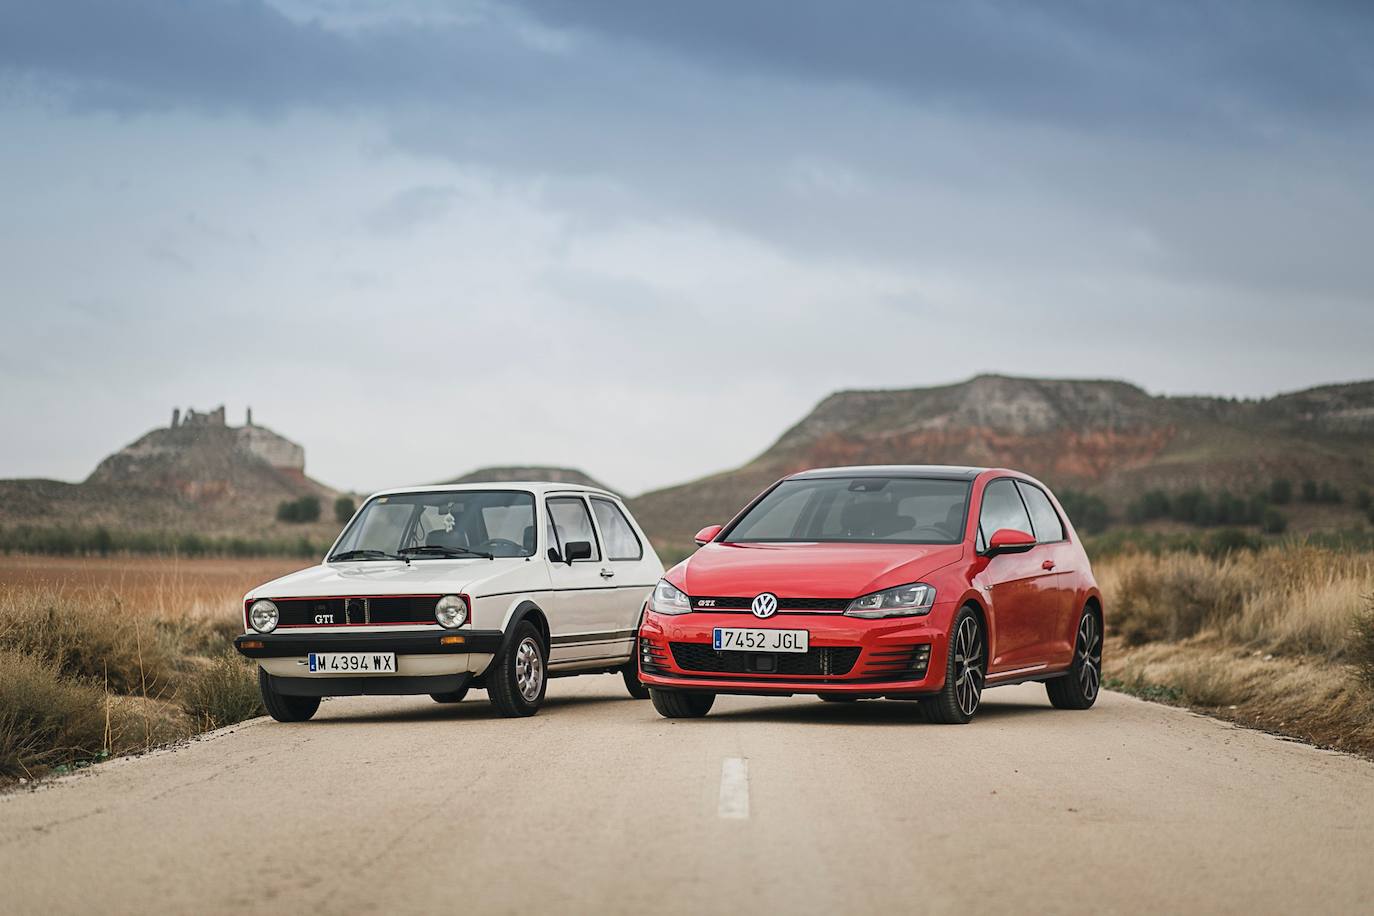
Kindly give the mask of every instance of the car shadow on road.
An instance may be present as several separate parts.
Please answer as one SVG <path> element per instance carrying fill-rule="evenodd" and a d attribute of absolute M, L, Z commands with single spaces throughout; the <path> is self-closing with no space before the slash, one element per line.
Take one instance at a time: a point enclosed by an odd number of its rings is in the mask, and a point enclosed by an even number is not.
<path fill-rule="evenodd" d="M 428 707 L 399 707 L 394 710 L 380 709 L 369 712 L 340 715 L 325 715 L 312 720 L 312 726 L 335 724 L 381 723 L 435 721 L 490 720 L 502 718 L 480 692 L 456 704 L 433 704 Z M 606 705 L 628 707 L 638 702 L 629 697 L 590 696 L 586 697 L 546 697 L 539 715 L 555 713 L 560 709 L 582 708 Z M 327 712 L 329 707 L 322 707 Z"/>
<path fill-rule="evenodd" d="M 819 700 L 813 703 L 779 705 L 771 707 L 763 703 L 743 709 L 712 711 L 703 722 L 752 720 L 776 723 L 809 724 L 832 726 L 856 725 L 905 726 L 927 724 L 917 704 L 911 701 L 868 700 L 851 703 L 828 703 Z M 1052 707 L 994 701 L 981 704 L 973 722 L 1012 718 L 1033 714 L 1053 712 Z"/>

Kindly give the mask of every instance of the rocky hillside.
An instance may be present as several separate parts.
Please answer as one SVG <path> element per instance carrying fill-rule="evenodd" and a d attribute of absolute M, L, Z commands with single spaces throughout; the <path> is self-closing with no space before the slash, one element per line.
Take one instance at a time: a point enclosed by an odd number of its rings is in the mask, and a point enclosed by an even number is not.
<path fill-rule="evenodd" d="M 658 542 L 674 548 L 688 542 L 699 526 L 728 519 L 751 497 L 779 477 L 808 467 L 884 463 L 930 463 L 1021 468 L 1060 488 L 1066 487 L 1101 496 L 1116 513 L 1147 489 L 1174 491 L 1193 486 L 1246 493 L 1279 477 L 1328 481 L 1348 489 L 1374 486 L 1374 382 L 1322 387 L 1262 400 L 1153 396 L 1133 385 L 1118 381 L 1052 380 L 981 376 L 960 384 L 920 389 L 839 392 L 827 398 L 760 456 L 741 468 L 644 495 L 633 501 L 636 515 Z"/>
<path fill-rule="evenodd" d="M 0 480 L 0 524 L 88 528 L 101 525 L 112 529 L 181 532 L 212 536 L 330 535 L 336 530 L 329 502 L 338 494 L 306 476 L 304 448 L 266 428 L 249 422 L 237 428 L 226 424 L 222 407 L 208 414 L 175 412 L 171 426 L 153 430 L 104 459 L 82 484 L 45 480 Z M 283 525 L 274 520 L 278 503 L 313 495 L 323 503 L 322 520 L 314 525 Z"/>
<path fill-rule="evenodd" d="M 584 485 L 616 492 L 580 470 L 575 469 L 545 466 L 511 466 L 509 467 L 490 467 L 482 468 L 444 482 L 450 484 L 461 484 L 518 481 L 546 481 Z"/>

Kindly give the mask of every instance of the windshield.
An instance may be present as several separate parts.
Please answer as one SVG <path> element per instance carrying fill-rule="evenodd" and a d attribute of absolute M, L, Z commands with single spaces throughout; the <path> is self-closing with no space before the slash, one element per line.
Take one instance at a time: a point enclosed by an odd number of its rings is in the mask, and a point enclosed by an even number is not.
<path fill-rule="evenodd" d="M 955 544 L 962 538 L 970 486 L 967 481 L 917 478 L 877 478 L 833 478 L 784 480 L 772 490 L 727 531 L 723 540 L 733 542 L 883 542 L 917 544 Z"/>
<path fill-rule="evenodd" d="M 415 560 L 470 556 L 529 557 L 535 554 L 535 506 L 533 494 L 521 491 L 473 490 L 445 492 L 426 492 L 378 497 L 368 502 L 338 542 L 329 558 L 365 560 L 404 557 Z"/>

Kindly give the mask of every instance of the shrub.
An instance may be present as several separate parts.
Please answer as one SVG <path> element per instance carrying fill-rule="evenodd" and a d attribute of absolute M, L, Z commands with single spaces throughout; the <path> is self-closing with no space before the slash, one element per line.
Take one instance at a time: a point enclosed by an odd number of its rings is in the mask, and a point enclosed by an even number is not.
<path fill-rule="evenodd" d="M 63 676 L 104 685 L 118 693 L 158 696 L 171 684 L 179 647 L 137 608 L 127 610 L 115 597 L 69 597 L 57 591 L 20 593 L 16 591 L 0 591 L 0 649 L 22 652 L 49 663 Z"/>
<path fill-rule="evenodd" d="M 97 688 L 63 678 L 54 664 L 12 650 L 0 649 L 0 777 L 31 777 L 59 764 L 81 759 L 99 759 L 109 754 L 105 724 L 105 694 Z"/>
<path fill-rule="evenodd" d="M 1355 499 L 1355 506 L 1362 511 L 1368 511 L 1374 508 L 1374 498 L 1368 489 L 1362 489 L 1357 492 Z"/>
<path fill-rule="evenodd" d="M 1269 499 L 1274 503 L 1280 505 L 1288 504 L 1292 500 L 1293 492 L 1293 486 L 1291 481 L 1287 479 L 1276 479 L 1271 482 L 1269 490 Z"/>
<path fill-rule="evenodd" d="M 1287 529 L 1288 521 L 1286 516 L 1276 509 L 1270 508 L 1265 510 L 1262 519 L 1262 526 L 1265 533 L 1272 534 L 1281 534 Z"/>
<path fill-rule="evenodd" d="M 1366 687 L 1374 691 L 1374 595 L 1367 599 L 1368 606 L 1355 617 L 1354 626 L 1351 643 L 1351 655 L 1360 677 Z"/>
<path fill-rule="evenodd" d="M 1318 497 L 1319 502 L 1327 504 L 1340 504 L 1343 500 L 1343 495 L 1339 489 L 1333 484 L 1329 482 L 1322 483 Z"/>
<path fill-rule="evenodd" d="M 1302 498 L 1304 502 L 1311 503 L 1317 502 L 1319 497 L 1319 491 L 1317 483 L 1313 480 L 1304 480 L 1302 487 Z"/>
<path fill-rule="evenodd" d="M 278 521 L 290 523 L 305 523 L 317 521 L 320 516 L 321 509 L 319 499 L 314 496 L 305 496 L 297 499 L 280 503 L 277 509 L 276 517 Z"/>
<path fill-rule="evenodd" d="M 1214 559 L 1220 559 L 1238 551 L 1257 551 L 1263 546 L 1259 538 L 1245 531 L 1234 528 L 1224 528 L 1210 533 L 1204 542 L 1202 549 L 1205 555 Z"/>
<path fill-rule="evenodd" d="M 1087 533 L 1098 533 L 1106 529 L 1110 521 L 1110 516 L 1106 503 L 1098 496 L 1069 489 L 1058 491 L 1059 501 L 1077 529 Z"/>
<path fill-rule="evenodd" d="M 181 687 L 178 697 L 187 713 L 205 730 L 218 728 L 264 714 L 256 677 L 256 668 L 232 651 L 225 650 L 217 656 L 202 670 L 191 676 Z"/>
<path fill-rule="evenodd" d="M 345 496 L 337 498 L 334 503 L 334 516 L 336 521 L 340 524 L 344 524 L 350 521 L 356 510 L 356 507 L 353 499 Z"/>

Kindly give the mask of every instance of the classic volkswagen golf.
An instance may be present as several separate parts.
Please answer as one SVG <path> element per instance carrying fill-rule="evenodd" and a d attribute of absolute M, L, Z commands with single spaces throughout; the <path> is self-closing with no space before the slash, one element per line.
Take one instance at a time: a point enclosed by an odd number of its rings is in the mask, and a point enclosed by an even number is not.
<path fill-rule="evenodd" d="M 1064 511 L 1043 483 L 1013 470 L 921 466 L 826 468 L 799 473 L 774 484 L 726 526 L 712 526 L 696 535 L 702 549 L 668 573 L 656 588 L 641 630 L 641 675 L 659 712 L 666 717 L 705 716 L 717 694 L 785 695 L 811 692 L 830 702 L 879 697 L 919 700 L 929 720 L 946 723 L 967 723 L 976 713 L 984 687 L 1043 681 L 1052 705 L 1085 710 L 1097 699 L 1101 670 L 1103 603 L 1085 553 Z"/>
<path fill-rule="evenodd" d="M 257 661 L 263 704 L 278 722 L 310 720 L 324 696 L 428 694 L 441 703 L 460 702 L 471 687 L 485 688 L 494 707 L 504 716 L 529 716 L 542 705 L 548 676 L 621 671 L 632 697 L 648 697 L 638 679 L 634 656 L 635 634 L 648 596 L 664 569 L 648 540 L 618 497 L 605 491 L 577 485 L 546 483 L 504 483 L 393 490 L 372 495 L 352 518 L 321 564 L 252 589 L 244 598 L 245 634 L 234 641 L 240 653 Z"/>

